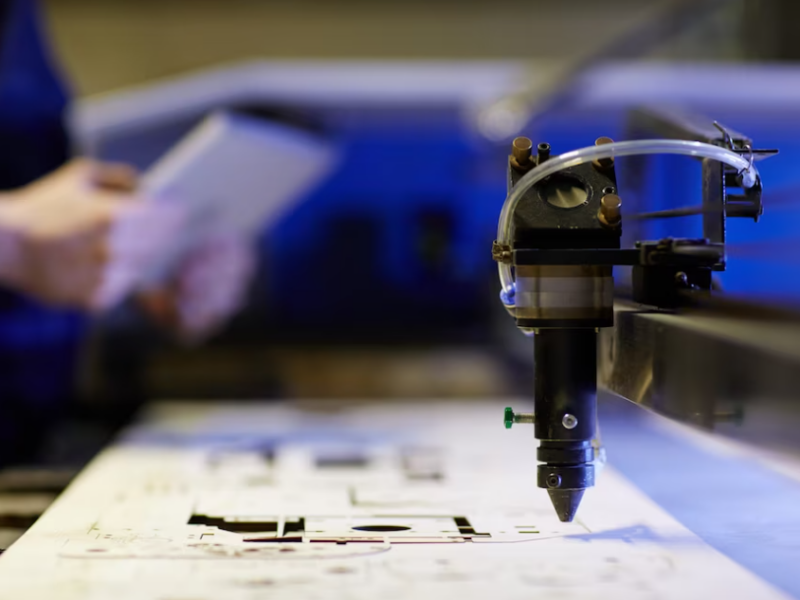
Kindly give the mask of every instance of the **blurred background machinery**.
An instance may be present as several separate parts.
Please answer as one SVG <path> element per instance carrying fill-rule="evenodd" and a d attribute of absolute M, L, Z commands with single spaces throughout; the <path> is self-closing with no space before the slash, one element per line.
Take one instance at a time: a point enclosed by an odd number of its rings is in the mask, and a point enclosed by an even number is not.
<path fill-rule="evenodd" d="M 141 396 L 262 396 L 273 393 L 307 396 L 392 395 L 390 381 L 410 378 L 385 376 L 386 386 L 362 384 L 366 374 L 375 370 L 375 347 L 413 352 L 434 347 L 483 347 L 514 331 L 499 316 L 493 265 L 486 261 L 505 189 L 502 175 L 508 144 L 487 140 L 476 127 L 476 115 L 496 97 L 504 96 L 531 68 L 520 63 L 362 63 L 261 62 L 250 63 L 88 99 L 77 108 L 76 128 L 87 149 L 104 158 L 130 161 L 144 170 L 211 109 L 227 106 L 256 111 L 321 132 L 334 141 L 344 157 L 339 171 L 261 239 L 261 274 L 246 312 L 210 347 L 192 352 L 162 347 L 157 356 L 125 335 L 143 335 L 119 316 L 106 321 L 100 337 L 114 341 L 96 346 L 102 366 L 89 383 L 115 397 L 138 389 Z M 800 91 L 792 67 L 766 67 L 622 63 L 597 67 L 579 76 L 573 102 L 552 110 L 534 125 L 538 138 L 550 140 L 555 153 L 590 145 L 604 133 L 623 140 L 634 135 L 633 106 L 674 105 L 709 114 L 755 138 L 761 147 L 781 147 L 782 155 L 764 164 L 766 213 L 757 228 L 742 218 L 728 225 L 729 265 L 718 281 L 729 292 L 792 300 L 800 294 L 798 279 L 785 276 L 792 252 L 782 252 L 777 262 L 771 244 L 791 249 L 794 224 L 800 216 L 792 202 L 793 176 L 790 165 L 798 148 L 790 127 Z M 621 194 L 628 213 L 654 211 L 700 204 L 701 165 L 677 156 L 623 163 L 619 170 Z M 443 394 L 491 393 L 500 377 L 487 365 L 487 384 L 478 386 L 472 359 L 466 386 L 457 384 L 465 374 L 434 367 L 427 378 L 417 369 L 418 393 L 407 384 L 398 388 L 401 395 Z M 701 236 L 702 216 L 688 218 L 640 221 L 629 231 L 637 239 Z M 367 367 L 347 375 L 341 361 L 348 354 L 348 363 Z M 337 392 L 322 372 L 334 373 L 341 386 Z M 740 93 L 730 92 L 743 81 L 752 82 Z"/>
<path fill-rule="evenodd" d="M 343 157 L 340 170 L 260 239 L 260 275 L 245 313 L 208 347 L 186 350 L 157 337 L 124 311 L 103 320 L 87 353 L 83 397 L 120 415 L 121 398 L 132 408 L 147 397 L 290 397 L 481 396 L 514 392 L 518 382 L 507 374 L 520 343 L 497 303 L 493 266 L 486 259 L 505 185 L 503 173 L 509 135 L 520 129 L 552 143 L 553 154 L 592 144 L 601 134 L 624 140 L 635 132 L 632 108 L 663 106 L 707 115 L 749 135 L 763 147 L 780 147 L 783 154 L 764 165 L 766 213 L 758 227 L 739 219 L 728 226 L 728 269 L 716 282 L 731 294 L 791 304 L 800 297 L 800 278 L 792 277 L 797 212 L 792 164 L 798 150 L 793 125 L 800 96 L 800 74 L 792 64 L 796 45 L 786 25 L 796 9 L 790 1 L 727 0 L 638 2 L 631 0 L 544 2 L 375 3 L 314 1 L 269 5 L 257 2 L 49 0 L 45 3 L 58 52 L 83 99 L 74 109 L 74 129 L 85 150 L 104 159 L 126 160 L 144 170 L 211 110 L 233 106 L 321 133 L 334 142 Z M 626 213 L 656 211 L 699 203 L 701 168 L 688 159 L 663 158 L 623 164 L 618 173 Z M 703 218 L 640 221 L 628 229 L 639 239 L 698 236 Z"/>
<path fill-rule="evenodd" d="M 667 8 L 687 3 L 683 0 L 609 0 L 602 2 L 582 0 L 554 3 L 543 0 L 470 0 L 429 3 L 419 0 L 372 3 L 359 0 L 282 2 L 266 4 L 257 0 L 167 0 L 163 2 L 127 0 L 46 0 L 45 4 L 59 52 L 82 94 L 95 94 L 217 64 L 256 57 L 280 59 L 461 59 L 534 59 L 556 61 L 575 58 L 648 22 Z M 693 2 L 694 8 L 670 40 L 649 52 L 652 58 L 677 60 L 794 60 L 799 54 L 792 26 L 797 9 L 792 0 L 720 0 L 711 12 L 700 7 L 708 2 Z M 658 24 L 660 30 L 674 30 L 674 20 L 661 19 Z"/>

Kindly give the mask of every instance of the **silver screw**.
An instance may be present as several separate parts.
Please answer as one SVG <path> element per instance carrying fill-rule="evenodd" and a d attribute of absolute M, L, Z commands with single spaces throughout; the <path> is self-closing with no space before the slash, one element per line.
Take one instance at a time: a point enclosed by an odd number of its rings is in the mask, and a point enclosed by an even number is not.
<path fill-rule="evenodd" d="M 535 423 L 535 415 L 530 413 L 519 413 L 514 415 L 514 423 L 521 424 L 531 424 Z"/>
<path fill-rule="evenodd" d="M 575 428 L 578 424 L 578 419 L 574 415 L 570 414 L 565 414 L 562 420 L 562 424 L 566 429 L 571 430 Z"/>

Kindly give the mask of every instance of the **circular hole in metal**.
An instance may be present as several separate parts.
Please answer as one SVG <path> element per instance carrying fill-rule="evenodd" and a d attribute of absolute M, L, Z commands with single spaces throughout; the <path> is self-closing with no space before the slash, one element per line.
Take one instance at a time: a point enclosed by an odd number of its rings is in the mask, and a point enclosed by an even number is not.
<path fill-rule="evenodd" d="M 362 526 L 358 526 L 351 528 L 359 531 L 374 532 L 393 532 L 408 531 L 412 528 L 407 526 L 393 525 L 366 525 Z"/>
<path fill-rule="evenodd" d="M 613 194 L 615 193 L 615 188 L 611 186 L 609 186 L 603 189 L 603 193 L 604 195 Z"/>
<path fill-rule="evenodd" d="M 582 183 L 578 180 L 572 177 L 558 176 L 553 176 L 543 184 L 540 193 L 543 199 L 551 205 L 563 209 L 571 209 L 585 204 L 588 200 L 588 192 Z"/>

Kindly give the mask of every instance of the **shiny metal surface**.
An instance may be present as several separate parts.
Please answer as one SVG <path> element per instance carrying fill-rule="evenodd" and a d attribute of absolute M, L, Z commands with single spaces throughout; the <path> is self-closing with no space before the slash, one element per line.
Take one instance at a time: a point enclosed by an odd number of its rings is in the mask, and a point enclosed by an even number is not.
<path fill-rule="evenodd" d="M 614 285 L 610 268 L 601 266 L 561 266 L 527 265 L 517 267 L 516 292 L 516 317 L 521 318 L 556 318 L 569 314 L 573 318 L 594 318 L 599 314 L 609 311 L 613 305 Z"/>
<path fill-rule="evenodd" d="M 800 451 L 800 438 L 796 435 L 800 424 L 800 323 L 783 320 L 768 321 L 754 314 L 750 317 L 715 316 L 708 311 L 681 315 L 643 309 L 633 304 L 617 302 L 615 306 L 615 327 L 601 330 L 598 351 L 598 384 L 609 391 L 671 418 L 717 431 L 767 447 Z"/>

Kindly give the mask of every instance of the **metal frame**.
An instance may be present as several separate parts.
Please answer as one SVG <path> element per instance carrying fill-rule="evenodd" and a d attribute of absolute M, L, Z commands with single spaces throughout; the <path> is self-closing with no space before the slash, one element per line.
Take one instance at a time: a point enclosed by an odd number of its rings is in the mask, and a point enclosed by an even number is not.
<path fill-rule="evenodd" d="M 800 420 L 800 317 L 777 310 L 773 314 L 759 305 L 716 300 L 712 306 L 696 308 L 682 314 L 645 309 L 640 305 L 618 300 L 615 306 L 615 327 L 601 330 L 598 354 L 598 384 L 616 394 L 670 418 L 711 429 L 767 447 L 800 449 L 800 439 L 797 435 Z"/>

